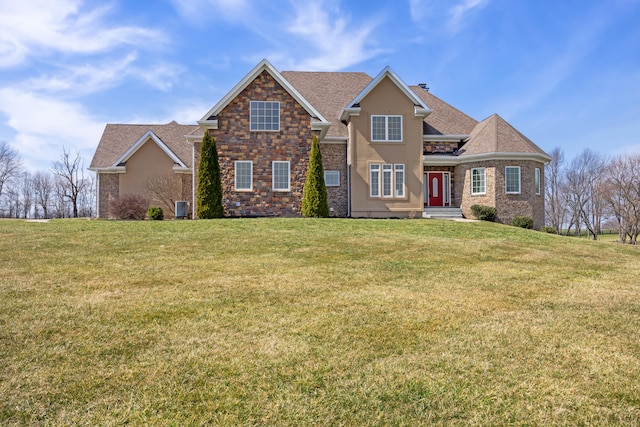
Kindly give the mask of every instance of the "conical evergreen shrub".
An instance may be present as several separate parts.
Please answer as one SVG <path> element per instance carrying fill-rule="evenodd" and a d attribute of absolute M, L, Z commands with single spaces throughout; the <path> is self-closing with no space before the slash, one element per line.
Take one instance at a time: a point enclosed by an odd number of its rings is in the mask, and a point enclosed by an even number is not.
<path fill-rule="evenodd" d="M 198 180 L 196 206 L 196 215 L 202 219 L 220 218 L 224 217 L 224 211 L 222 203 L 222 186 L 221 182 L 219 161 L 215 139 L 209 136 L 208 132 L 205 132 L 201 148 L 201 157 L 198 172 Z"/>
<path fill-rule="evenodd" d="M 326 188 L 324 180 L 324 174 L 322 162 L 322 157 L 318 141 L 316 135 L 313 138 L 308 167 L 305 183 L 303 188 L 302 215 L 306 217 L 329 217 L 329 211 Z"/>

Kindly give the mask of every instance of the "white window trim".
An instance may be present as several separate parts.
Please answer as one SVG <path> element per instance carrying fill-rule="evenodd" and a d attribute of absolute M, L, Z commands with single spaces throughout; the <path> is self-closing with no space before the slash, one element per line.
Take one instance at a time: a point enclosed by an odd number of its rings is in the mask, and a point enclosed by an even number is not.
<path fill-rule="evenodd" d="M 394 193 L 393 164 L 382 164 L 382 175 L 381 184 L 382 182 L 381 194 L 383 198 L 392 198 Z M 387 195 L 385 192 L 385 175 L 389 176 L 388 184 L 389 182 L 389 192 Z"/>
<path fill-rule="evenodd" d="M 393 191 L 394 197 L 399 198 L 405 198 L 405 164 L 394 164 L 393 169 Z M 397 193 L 398 187 L 397 176 L 398 172 L 402 172 L 402 182 L 401 193 Z"/>
<path fill-rule="evenodd" d="M 541 195 L 541 190 L 542 186 L 541 179 L 541 169 L 539 168 L 535 168 L 534 171 L 534 178 L 535 194 L 537 195 Z"/>
<path fill-rule="evenodd" d="M 486 195 L 486 188 L 487 184 L 486 179 L 486 168 L 484 167 L 480 167 L 478 168 L 472 168 L 471 171 L 471 186 L 470 184 L 471 190 L 471 195 L 475 196 L 476 195 Z M 474 171 L 482 171 L 484 191 L 478 192 L 474 192 L 473 177 Z"/>
<path fill-rule="evenodd" d="M 371 132 L 371 142 L 403 142 L 403 115 L 372 115 L 371 118 L 370 128 Z M 374 139 L 374 129 L 373 122 L 375 117 L 381 117 L 385 118 L 385 139 Z M 400 117 L 400 139 L 389 139 L 389 117 Z"/>
<path fill-rule="evenodd" d="M 380 198 L 381 190 L 381 164 L 369 164 L 369 188 L 370 192 L 369 194 L 371 198 Z M 377 180 L 377 187 L 378 193 L 376 194 L 373 193 L 373 188 L 372 183 Z M 377 178 L 374 180 L 373 176 L 374 174 L 374 170 L 377 174 Z"/>
<path fill-rule="evenodd" d="M 521 170 L 520 166 L 505 166 L 504 174 L 505 186 L 505 194 L 521 194 Z M 512 169 L 510 168 L 519 170 L 518 171 L 518 190 L 516 191 L 509 191 L 507 190 L 508 182 L 507 173 L 507 169 Z"/>
<path fill-rule="evenodd" d="M 234 190 L 238 192 L 246 192 L 253 191 L 253 161 L 239 160 L 234 162 Z M 250 169 L 250 184 L 249 188 L 238 188 L 238 163 L 249 163 Z"/>
<path fill-rule="evenodd" d="M 340 185 L 340 171 L 338 170 L 325 170 L 324 173 L 325 186 L 328 187 L 339 187 Z M 334 175 L 337 179 L 337 184 L 330 184 L 328 179 L 326 178 L 330 175 Z"/>
<path fill-rule="evenodd" d="M 281 117 L 280 112 L 280 101 L 264 101 L 250 100 L 250 110 L 249 114 L 250 122 L 250 132 L 280 132 L 280 121 Z M 254 103 L 264 103 L 277 104 L 278 110 L 278 118 L 277 129 L 253 129 L 253 116 L 252 112 L 254 107 Z"/>
<path fill-rule="evenodd" d="M 272 161 L 272 187 L 274 192 L 291 192 L 291 176 L 290 161 Z M 276 188 L 276 182 L 275 165 L 277 164 L 286 164 L 288 173 L 287 178 L 287 188 Z"/>

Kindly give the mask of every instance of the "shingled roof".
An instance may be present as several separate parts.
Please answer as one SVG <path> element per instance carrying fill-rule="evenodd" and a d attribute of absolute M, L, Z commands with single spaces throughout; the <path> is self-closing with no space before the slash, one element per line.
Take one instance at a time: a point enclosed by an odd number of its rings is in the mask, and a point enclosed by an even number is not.
<path fill-rule="evenodd" d="M 167 124 L 107 124 L 93 158 L 89 169 L 93 169 L 108 168 L 117 165 L 113 164 L 119 159 L 131 148 L 133 144 L 150 131 L 188 167 L 192 166 L 191 146 L 186 140 L 185 136 L 199 127 L 192 125 L 182 125 L 173 121 Z"/>
<path fill-rule="evenodd" d="M 459 151 L 459 157 L 493 153 L 512 153 L 540 155 L 544 157 L 549 157 L 545 152 L 525 136 L 517 130 L 497 114 L 494 114 L 477 124 L 471 133 L 467 142 Z"/>
<path fill-rule="evenodd" d="M 424 119 L 423 132 L 426 135 L 469 135 L 478 122 L 474 119 L 437 97 L 427 90 L 419 86 L 410 86 L 411 90 L 417 94 L 433 111 Z"/>
<path fill-rule="evenodd" d="M 352 100 L 372 81 L 372 77 L 363 72 L 307 72 L 285 71 L 280 74 L 307 100 L 328 120 L 332 123 L 326 135 L 330 137 L 347 137 L 348 133 L 345 125 L 341 123 L 339 118 L 346 105 Z"/>

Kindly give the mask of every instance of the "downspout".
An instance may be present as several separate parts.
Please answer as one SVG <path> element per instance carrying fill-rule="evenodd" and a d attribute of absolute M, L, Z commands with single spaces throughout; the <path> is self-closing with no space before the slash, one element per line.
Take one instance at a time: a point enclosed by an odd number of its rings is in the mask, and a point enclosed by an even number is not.
<path fill-rule="evenodd" d="M 101 174 L 100 174 L 96 172 L 96 218 L 100 218 L 100 182 Z"/>
<path fill-rule="evenodd" d="M 192 143 L 192 195 L 192 205 L 191 203 L 192 211 L 192 219 L 195 219 L 195 197 L 196 193 L 195 166 L 195 145 L 196 144 Z"/>
<path fill-rule="evenodd" d="M 347 192 L 348 204 L 347 209 L 348 207 L 347 217 L 350 218 L 351 216 L 351 185 L 350 181 L 351 169 L 351 165 L 347 164 Z"/>

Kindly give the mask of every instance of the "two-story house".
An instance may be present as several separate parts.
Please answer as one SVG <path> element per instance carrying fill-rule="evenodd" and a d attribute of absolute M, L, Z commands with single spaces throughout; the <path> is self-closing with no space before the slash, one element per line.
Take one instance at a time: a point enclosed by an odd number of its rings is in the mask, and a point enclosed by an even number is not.
<path fill-rule="evenodd" d="M 299 216 L 312 138 L 316 136 L 320 142 L 330 207 L 333 215 L 339 217 L 415 217 L 436 215 L 471 216 L 470 205 L 477 204 L 497 207 L 499 221 L 510 223 L 514 216 L 531 216 L 537 229 L 544 224 L 544 164 L 551 159 L 546 153 L 496 114 L 479 122 L 432 95 L 424 85 L 408 86 L 388 66 L 373 78 L 362 72 L 280 72 L 263 59 L 198 121 L 198 126 L 169 125 L 108 125 L 89 169 L 97 171 L 99 186 L 99 216 L 108 216 L 108 200 L 134 188 L 131 183 L 156 174 L 155 168 L 165 163 L 163 173 L 172 173 L 182 183 L 180 196 L 194 207 L 201 142 L 205 131 L 215 138 L 219 155 L 223 187 L 223 204 L 228 216 Z M 166 159 L 143 162 L 145 150 Z"/>

